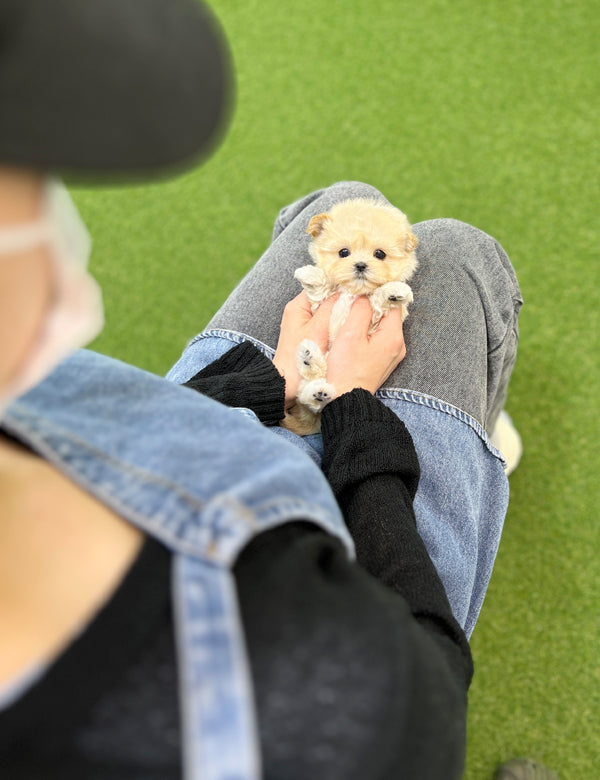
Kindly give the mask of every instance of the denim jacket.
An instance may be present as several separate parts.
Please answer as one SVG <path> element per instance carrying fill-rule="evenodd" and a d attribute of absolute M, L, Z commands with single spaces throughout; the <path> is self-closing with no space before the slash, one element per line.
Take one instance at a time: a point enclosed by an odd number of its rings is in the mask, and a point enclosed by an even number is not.
<path fill-rule="evenodd" d="M 281 428 L 266 429 L 248 409 L 230 409 L 179 385 L 248 336 L 223 330 L 205 332 L 194 339 L 168 375 L 168 381 L 89 351 L 78 352 L 8 410 L 2 426 L 115 511 L 172 550 L 175 557 L 173 595 L 180 682 L 185 780 L 257 780 L 262 774 L 249 671 L 231 567 L 239 552 L 254 534 L 290 520 L 308 519 L 342 540 L 352 558 L 353 545 L 334 498 L 320 470 L 322 443 L 320 434 L 301 438 Z M 508 488 L 500 454 L 492 447 L 479 423 L 462 411 L 429 396 L 401 389 L 386 389 L 377 395 L 403 419 L 413 438 L 421 466 L 421 479 L 414 505 L 418 527 L 447 592 L 455 616 L 469 636 L 473 630 L 491 574 L 508 501 Z M 270 347 L 254 342 L 270 358 Z"/>
<path fill-rule="evenodd" d="M 263 427 L 250 411 L 230 409 L 186 388 L 93 352 L 80 351 L 59 366 L 48 378 L 9 408 L 1 426 L 131 523 L 162 542 L 174 553 L 173 599 L 182 712 L 183 755 L 186 780 L 255 780 L 262 775 L 250 677 L 231 566 L 242 547 L 257 533 L 290 520 L 306 518 L 342 540 L 351 556 L 354 548 L 331 490 L 317 465 L 290 444 Z"/>

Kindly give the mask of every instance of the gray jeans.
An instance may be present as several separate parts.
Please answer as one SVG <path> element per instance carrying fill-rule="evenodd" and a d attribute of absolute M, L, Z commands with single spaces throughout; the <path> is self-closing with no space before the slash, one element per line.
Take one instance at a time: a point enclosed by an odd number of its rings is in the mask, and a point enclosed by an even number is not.
<path fill-rule="evenodd" d="M 435 397 L 457 407 L 473 417 L 490 433 L 505 402 L 509 379 L 515 362 L 518 338 L 518 315 L 522 300 L 515 273 L 505 252 L 495 240 L 476 228 L 452 219 L 436 219 L 412 225 L 419 242 L 417 252 L 420 267 L 410 283 L 414 293 L 414 302 L 404 326 L 407 356 L 385 383 L 384 387 L 410 389 Z M 369 185 L 357 182 L 341 182 L 313 193 L 282 209 L 275 222 L 272 244 L 231 294 L 206 327 L 232 329 L 248 335 L 272 347 L 276 347 L 283 308 L 301 289 L 293 274 L 295 269 L 310 262 L 306 229 L 312 216 L 327 211 L 336 203 L 349 198 L 375 198 L 387 202 L 383 195 Z"/>

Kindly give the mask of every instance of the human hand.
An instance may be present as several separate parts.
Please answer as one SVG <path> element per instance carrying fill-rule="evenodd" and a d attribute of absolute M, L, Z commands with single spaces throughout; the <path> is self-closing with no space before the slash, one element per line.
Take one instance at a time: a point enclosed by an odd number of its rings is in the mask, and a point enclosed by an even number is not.
<path fill-rule="evenodd" d="M 376 391 L 390 375 L 394 369 L 405 357 L 406 351 L 402 327 L 402 313 L 400 307 L 392 309 L 382 319 L 377 330 L 369 336 L 368 331 L 373 311 L 367 297 L 360 296 L 353 304 L 347 319 L 331 347 L 327 360 L 327 381 L 334 385 L 338 396 L 357 388 L 362 388 L 372 393 Z"/>
<path fill-rule="evenodd" d="M 316 343 L 324 354 L 327 350 L 329 335 L 329 322 L 334 303 L 339 296 L 332 296 L 324 301 L 313 314 L 311 310 L 311 305 L 306 293 L 302 292 L 287 304 L 284 310 L 277 347 L 273 362 L 278 371 L 285 379 L 286 384 L 285 395 L 285 403 L 286 409 L 293 405 L 297 395 L 301 377 L 297 367 L 296 353 L 301 340 L 308 339 Z"/>

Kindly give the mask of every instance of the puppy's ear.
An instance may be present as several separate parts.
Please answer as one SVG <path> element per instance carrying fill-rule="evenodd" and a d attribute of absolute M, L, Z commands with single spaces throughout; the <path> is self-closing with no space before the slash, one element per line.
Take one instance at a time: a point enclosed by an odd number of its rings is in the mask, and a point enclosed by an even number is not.
<path fill-rule="evenodd" d="M 310 234 L 314 238 L 320 235 L 323 231 L 325 227 L 326 222 L 328 222 L 330 218 L 327 214 L 320 214 L 313 217 L 310 221 L 306 232 Z"/>
<path fill-rule="evenodd" d="M 407 252 L 413 251 L 417 247 L 418 243 L 418 238 L 410 231 L 406 233 L 404 240 L 404 245 Z"/>

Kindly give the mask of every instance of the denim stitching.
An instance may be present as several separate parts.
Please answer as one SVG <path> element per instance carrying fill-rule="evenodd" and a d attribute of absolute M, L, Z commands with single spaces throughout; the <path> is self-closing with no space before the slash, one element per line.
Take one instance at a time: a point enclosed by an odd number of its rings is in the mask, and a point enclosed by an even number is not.
<path fill-rule="evenodd" d="M 23 419 L 17 401 L 11 411 L 11 418 L 3 421 L 5 428 L 24 440 L 63 473 L 72 477 L 77 484 L 122 516 L 161 539 L 174 550 L 206 560 L 206 544 L 186 538 L 184 528 L 188 528 L 206 508 L 207 501 L 188 491 L 178 483 L 99 450 L 92 444 L 60 426 L 43 419 L 30 420 L 26 413 Z M 331 520 L 329 513 L 310 501 L 283 496 L 276 499 L 266 498 L 251 510 L 266 525 L 271 527 L 292 516 L 310 518 L 319 523 L 329 524 Z M 182 517 L 175 529 L 167 528 L 162 520 L 145 509 L 146 500 L 142 501 L 143 506 L 138 506 L 130 499 L 122 500 L 122 481 L 128 479 L 142 496 L 145 489 L 156 488 L 162 496 L 176 497 L 172 510 Z M 109 473 L 100 482 L 91 477 L 81 462 L 89 458 L 102 464 Z M 232 526 L 229 537 L 239 537 L 241 545 L 246 543 L 248 536 Z M 119 478 L 119 485 L 108 481 L 116 473 Z M 204 529 L 213 532 L 220 529 L 209 528 L 204 520 Z M 60 445 L 53 444 L 58 438 Z M 218 524 L 218 515 L 214 520 Z"/>
<path fill-rule="evenodd" d="M 482 440 L 493 455 L 505 463 L 504 457 L 491 443 L 483 426 L 473 417 L 459 408 L 434 397 L 415 391 L 399 388 L 382 388 L 374 394 L 381 400 L 386 399 L 404 401 L 417 404 L 451 416 L 469 426 Z M 210 329 L 195 336 L 190 345 L 207 338 L 220 338 L 238 344 L 249 341 L 271 360 L 276 351 L 260 341 L 240 332 L 223 329 Z"/>
<path fill-rule="evenodd" d="M 237 344 L 240 344 L 246 341 L 250 342 L 260 350 L 264 354 L 268 357 L 272 358 L 275 354 L 275 350 L 262 342 L 246 334 L 232 330 L 220 329 L 211 329 L 202 332 L 194 337 L 189 343 L 188 348 L 194 344 L 206 338 L 219 338 L 227 340 Z"/>
<path fill-rule="evenodd" d="M 386 398 L 393 400 L 405 401 L 410 403 L 414 403 L 451 416 L 470 427 L 484 443 L 493 455 L 504 462 L 504 458 L 500 452 L 492 445 L 486 432 L 482 425 L 474 418 L 469 414 L 458 408 L 432 396 L 417 392 L 405 389 L 395 389 L 385 388 L 377 391 L 375 396 L 382 400 Z"/>
<path fill-rule="evenodd" d="M 32 420 L 27 420 L 27 432 L 40 435 L 44 444 L 50 445 L 47 440 L 58 437 L 64 441 L 57 449 L 52 448 L 52 453 L 57 456 L 53 460 L 64 465 L 73 465 L 71 459 L 62 460 L 67 457 L 66 441 L 70 442 L 75 449 L 68 454 L 79 458 L 82 456 L 76 451 L 78 447 L 98 460 L 106 462 L 110 468 L 116 468 L 120 473 L 124 473 L 148 483 L 153 483 L 179 495 L 186 501 L 193 505 L 197 504 L 200 510 L 203 506 L 203 502 L 194 495 L 182 490 L 181 486 L 164 477 L 160 476 L 101 451 L 84 439 L 63 428 L 44 419 L 36 418 Z"/>
<path fill-rule="evenodd" d="M 22 420 L 18 415 L 18 401 L 11 410 L 13 419 L 4 421 L 5 428 L 22 437 L 21 424 L 25 424 L 25 441 L 64 474 L 72 477 L 76 483 L 119 514 L 142 528 L 150 530 L 174 549 L 187 554 L 198 555 L 200 546 L 183 537 L 174 529 L 167 528 L 164 523 L 121 499 L 122 490 L 115 485 L 99 482 L 91 478 L 78 461 L 86 457 L 90 457 L 102 463 L 112 474 L 116 472 L 121 477 L 131 478 L 132 482 L 142 487 L 155 487 L 176 497 L 177 504 L 182 504 L 180 511 L 187 515 L 186 526 L 206 505 L 196 496 L 184 490 L 178 484 L 107 454 L 69 431 L 39 418 Z M 52 442 L 57 437 L 63 441 L 57 448 Z"/>

